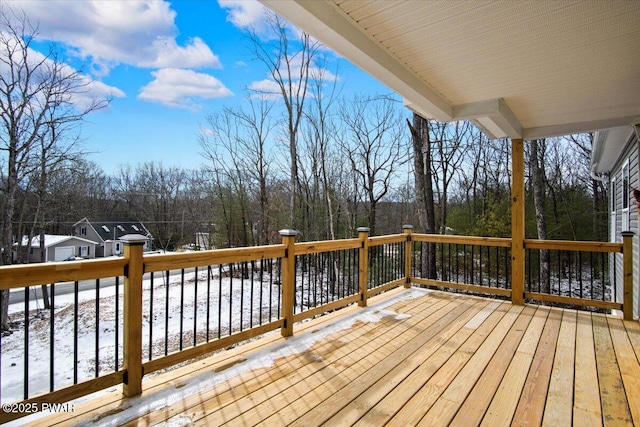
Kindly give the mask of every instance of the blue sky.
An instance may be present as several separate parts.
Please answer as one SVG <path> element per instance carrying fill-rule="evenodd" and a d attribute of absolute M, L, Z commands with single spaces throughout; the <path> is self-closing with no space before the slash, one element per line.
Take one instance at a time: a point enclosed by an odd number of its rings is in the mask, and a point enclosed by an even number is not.
<path fill-rule="evenodd" d="M 115 173 L 120 165 L 155 161 L 167 166 L 198 168 L 203 162 L 198 143 L 199 130 L 206 125 L 205 117 L 225 105 L 234 106 L 243 102 L 246 87 L 268 84 L 266 70 L 261 64 L 252 61 L 247 47 L 246 28 L 251 25 L 259 34 L 264 25 L 263 5 L 253 0 L 178 0 L 174 1 L 112 0 L 102 1 L 82 0 L 1 0 L 6 6 L 24 10 L 30 22 L 39 26 L 38 42 L 33 46 L 44 51 L 52 41 L 60 48 L 66 62 L 88 76 L 96 93 L 110 94 L 114 97 L 108 108 L 88 116 L 82 132 L 86 150 L 93 152 L 88 158 L 99 164 L 107 174 Z M 354 66 L 327 50 L 330 70 L 339 64 L 339 82 L 349 91 L 388 93 L 386 88 Z"/>

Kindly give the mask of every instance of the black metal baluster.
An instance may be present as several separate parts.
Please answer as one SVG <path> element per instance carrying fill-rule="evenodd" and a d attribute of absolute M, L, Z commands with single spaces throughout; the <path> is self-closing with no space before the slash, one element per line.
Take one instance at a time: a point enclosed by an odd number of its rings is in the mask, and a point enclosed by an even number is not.
<path fill-rule="evenodd" d="M 254 313 L 253 315 L 254 301 L 254 280 L 255 274 L 254 276 L 255 270 L 254 272 L 255 261 L 251 261 L 250 278 L 250 319 L 249 324 L 250 328 L 253 328 L 253 321 Z"/>
<path fill-rule="evenodd" d="M 222 296 L 222 279 L 223 273 L 222 264 L 218 265 L 219 274 L 218 305 L 218 332 L 217 336 L 219 340 L 221 337 L 221 318 Z"/>
<path fill-rule="evenodd" d="M 24 394 L 23 399 L 28 399 L 29 377 L 29 322 L 29 288 L 25 286 L 24 291 L 24 348 L 23 361 L 24 365 L 23 378 L 23 392 Z M 77 330 L 74 330 L 74 335 L 77 336 Z"/>
<path fill-rule="evenodd" d="M 185 270 L 181 268 L 181 279 L 180 286 L 181 284 L 180 295 L 180 308 L 179 331 L 179 350 L 182 351 L 183 349 L 183 337 L 184 315 L 184 278 Z"/>
<path fill-rule="evenodd" d="M 95 330 L 96 328 L 95 337 L 95 377 L 97 378 L 99 375 L 99 313 L 100 309 L 99 305 L 100 301 L 100 292 L 99 279 L 96 279 L 95 284 L 96 282 L 96 312 L 95 319 L 96 317 Z"/>
<path fill-rule="evenodd" d="M 483 247 L 481 246 L 479 246 L 479 267 L 478 265 L 479 273 L 479 285 L 484 285 L 483 280 Z"/>
<path fill-rule="evenodd" d="M 210 302 L 211 292 L 211 284 L 212 270 L 210 264 L 207 267 L 207 288 L 206 319 L 206 342 L 209 342 L 210 336 L 210 306 L 211 300 Z"/>
<path fill-rule="evenodd" d="M 50 376 L 49 381 L 49 389 L 51 393 L 54 389 L 54 362 L 55 330 L 54 324 L 55 322 L 55 285 L 52 283 L 50 286 L 51 291 L 50 294 L 50 322 L 49 351 Z M 116 347 L 116 354 L 117 352 L 117 345 Z"/>
<path fill-rule="evenodd" d="M 76 384 L 78 383 L 78 329 L 79 295 L 79 282 L 75 280 L 74 285 L 74 360 L 74 366 L 73 383 Z"/>
<path fill-rule="evenodd" d="M 120 277 L 116 275 L 115 280 L 115 362 L 114 371 L 119 371 L 119 287 Z M 52 292 L 53 295 L 53 289 Z"/>
<path fill-rule="evenodd" d="M 164 356 L 168 355 L 169 332 L 170 298 L 170 285 L 169 281 L 170 277 L 170 272 L 168 269 L 165 273 L 165 285 L 166 283 L 165 292 L 165 329 L 164 352 Z"/>
<path fill-rule="evenodd" d="M 573 252 L 567 251 L 566 251 L 568 259 L 567 265 L 568 267 L 568 290 L 567 292 L 569 296 L 573 296 L 572 283 L 572 272 L 571 253 Z"/>
<path fill-rule="evenodd" d="M 194 285 L 194 301 L 193 308 L 194 306 L 193 317 L 193 346 L 195 347 L 197 343 L 197 316 L 198 302 L 197 298 L 198 292 L 198 269 L 197 265 L 194 269 L 195 278 Z"/>
<path fill-rule="evenodd" d="M 470 282 L 472 285 L 475 284 L 474 278 L 475 274 L 474 272 L 475 262 L 475 245 L 471 245 L 470 262 Z"/>
<path fill-rule="evenodd" d="M 273 259 L 269 259 L 268 261 L 269 269 L 269 322 L 273 321 L 272 320 L 272 315 L 273 293 Z"/>
<path fill-rule="evenodd" d="M 281 309 L 282 287 L 282 262 L 280 258 L 278 258 L 277 261 L 277 265 L 278 277 L 277 282 L 279 285 L 279 289 L 277 297 L 278 297 L 278 302 L 277 306 L 278 310 L 277 312 L 278 318 L 281 317 Z"/>
<path fill-rule="evenodd" d="M 149 338 L 148 347 L 149 345 L 148 354 L 148 359 L 152 361 L 153 353 L 152 355 L 153 341 L 153 311 L 154 289 L 154 272 L 150 272 L 150 291 L 149 314 Z"/>
<path fill-rule="evenodd" d="M 260 292 L 259 299 L 259 314 L 258 312 L 259 320 L 259 324 L 262 325 L 263 323 L 263 294 L 264 288 L 263 290 L 264 278 L 264 268 L 265 268 L 264 264 L 266 260 L 262 259 L 260 260 L 259 271 L 259 288 Z"/>
<path fill-rule="evenodd" d="M 244 302 L 244 293 L 245 271 L 245 262 L 241 262 L 240 265 L 240 321 L 240 331 L 244 330 L 243 329 L 243 324 Z"/>
<path fill-rule="evenodd" d="M 583 288 L 582 267 L 582 252 L 578 252 L 578 273 L 577 271 L 579 284 L 580 292 L 580 298 L 583 298 Z"/>
<path fill-rule="evenodd" d="M 455 245 L 455 257 L 456 263 L 455 261 L 456 267 L 456 283 L 459 283 L 459 250 L 457 242 Z"/>
<path fill-rule="evenodd" d="M 589 252 L 590 260 L 590 297 L 593 301 L 594 297 L 593 289 L 594 287 L 594 280 L 595 268 L 593 256 L 593 252 Z M 604 276 L 603 278 L 603 286 L 604 284 Z"/>
<path fill-rule="evenodd" d="M 233 301 L 233 282 L 234 274 L 233 263 L 229 263 L 230 273 L 229 295 L 229 335 L 233 334 L 232 333 L 232 319 L 233 307 L 232 309 Z"/>

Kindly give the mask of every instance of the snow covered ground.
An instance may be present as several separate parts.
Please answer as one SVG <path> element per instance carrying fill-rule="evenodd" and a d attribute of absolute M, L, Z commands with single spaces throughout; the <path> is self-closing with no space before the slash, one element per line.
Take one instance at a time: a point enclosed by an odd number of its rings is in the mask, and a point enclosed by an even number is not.
<path fill-rule="evenodd" d="M 25 353 L 25 303 L 11 304 L 10 319 L 14 325 L 13 334 L 1 338 L 0 382 L 2 403 L 23 399 L 24 387 L 25 354 L 28 361 L 28 396 L 49 391 L 51 369 L 53 363 L 53 382 L 56 389 L 96 377 L 96 368 L 99 375 L 113 372 L 122 364 L 123 328 L 123 287 L 120 283 L 117 299 L 115 286 L 100 289 L 98 301 L 95 290 L 80 291 L 76 300 L 74 294 L 56 295 L 54 301 L 54 332 L 51 340 L 51 311 L 42 308 L 42 301 L 30 303 L 27 352 Z M 143 359 L 149 361 L 149 345 L 154 359 L 180 348 L 180 340 L 183 348 L 192 346 L 196 336 L 196 343 L 205 342 L 208 336 L 210 340 L 233 332 L 278 319 L 280 286 L 267 275 L 254 272 L 254 281 L 224 274 L 220 277 L 216 269 L 208 281 L 206 270 L 198 273 L 186 273 L 183 281 L 180 275 L 171 276 L 167 285 L 165 276 L 157 274 L 153 282 L 153 293 L 150 279 L 143 282 Z M 74 333 L 77 329 L 77 337 L 74 343 Z"/>

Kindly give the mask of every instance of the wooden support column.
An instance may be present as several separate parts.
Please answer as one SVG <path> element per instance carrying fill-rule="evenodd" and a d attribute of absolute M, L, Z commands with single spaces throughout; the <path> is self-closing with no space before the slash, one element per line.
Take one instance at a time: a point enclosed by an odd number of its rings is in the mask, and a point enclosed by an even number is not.
<path fill-rule="evenodd" d="M 360 307 L 367 307 L 368 264 L 369 244 L 368 240 L 369 236 L 370 228 L 366 227 L 360 227 L 356 230 L 358 231 L 358 236 L 362 243 L 359 252 L 359 272 L 358 277 L 359 285 L 360 301 L 357 302 Z"/>
<path fill-rule="evenodd" d="M 282 244 L 286 247 L 285 256 L 282 260 L 282 316 L 284 319 L 284 324 L 281 330 L 282 337 L 288 337 L 293 335 L 293 322 L 295 298 L 295 241 L 297 234 L 297 230 L 287 229 L 278 231 L 282 237 Z"/>
<path fill-rule="evenodd" d="M 633 242 L 634 231 L 622 231 L 623 243 L 623 314 L 624 320 L 633 320 Z"/>
<path fill-rule="evenodd" d="M 524 181 L 524 144 L 522 139 L 512 139 L 512 155 L 511 224 L 511 247 L 512 269 L 511 285 L 512 287 L 512 303 L 516 305 L 524 305 L 524 297 L 525 263 L 524 238 L 525 236 Z"/>
<path fill-rule="evenodd" d="M 405 257 L 404 261 L 405 269 L 405 283 L 404 288 L 411 288 L 411 281 L 412 273 L 411 269 L 412 265 L 412 250 L 413 246 L 411 237 L 412 233 L 413 225 L 403 225 L 403 232 L 406 236 L 405 247 Z"/>
<path fill-rule="evenodd" d="M 145 236 L 134 234 L 120 237 L 124 244 L 124 256 L 128 261 L 126 267 L 124 283 L 123 326 L 123 366 L 125 373 L 123 388 L 123 395 L 127 398 L 141 394 L 143 373 L 142 362 L 142 281 L 144 272 L 143 253 L 144 245 L 147 240 Z"/>

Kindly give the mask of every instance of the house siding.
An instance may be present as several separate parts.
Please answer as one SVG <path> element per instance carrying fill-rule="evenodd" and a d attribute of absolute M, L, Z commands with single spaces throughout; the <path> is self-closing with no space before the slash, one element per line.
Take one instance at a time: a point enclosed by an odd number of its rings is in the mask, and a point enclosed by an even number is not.
<path fill-rule="evenodd" d="M 610 212 L 609 219 L 612 223 L 615 219 L 615 234 L 611 237 L 611 241 L 622 242 L 622 232 L 627 231 L 625 225 L 625 216 L 628 215 L 629 220 L 628 230 L 634 232 L 633 243 L 634 261 L 633 265 L 634 289 L 634 317 L 639 316 L 640 306 L 640 288 L 638 284 L 640 269 L 640 253 L 638 211 L 638 204 L 631 194 L 633 188 L 640 188 L 639 175 L 639 159 L 638 155 L 639 147 L 637 139 L 634 134 L 626 145 L 609 176 L 610 200 Z M 622 302 L 623 296 L 623 254 L 614 254 L 615 274 L 615 288 L 612 297 L 616 302 Z M 628 184 L 625 194 L 624 175 L 623 170 L 628 167 Z M 623 207 L 625 195 L 629 198 L 627 215 Z M 610 223 L 610 231 L 614 230 L 613 224 Z"/>

